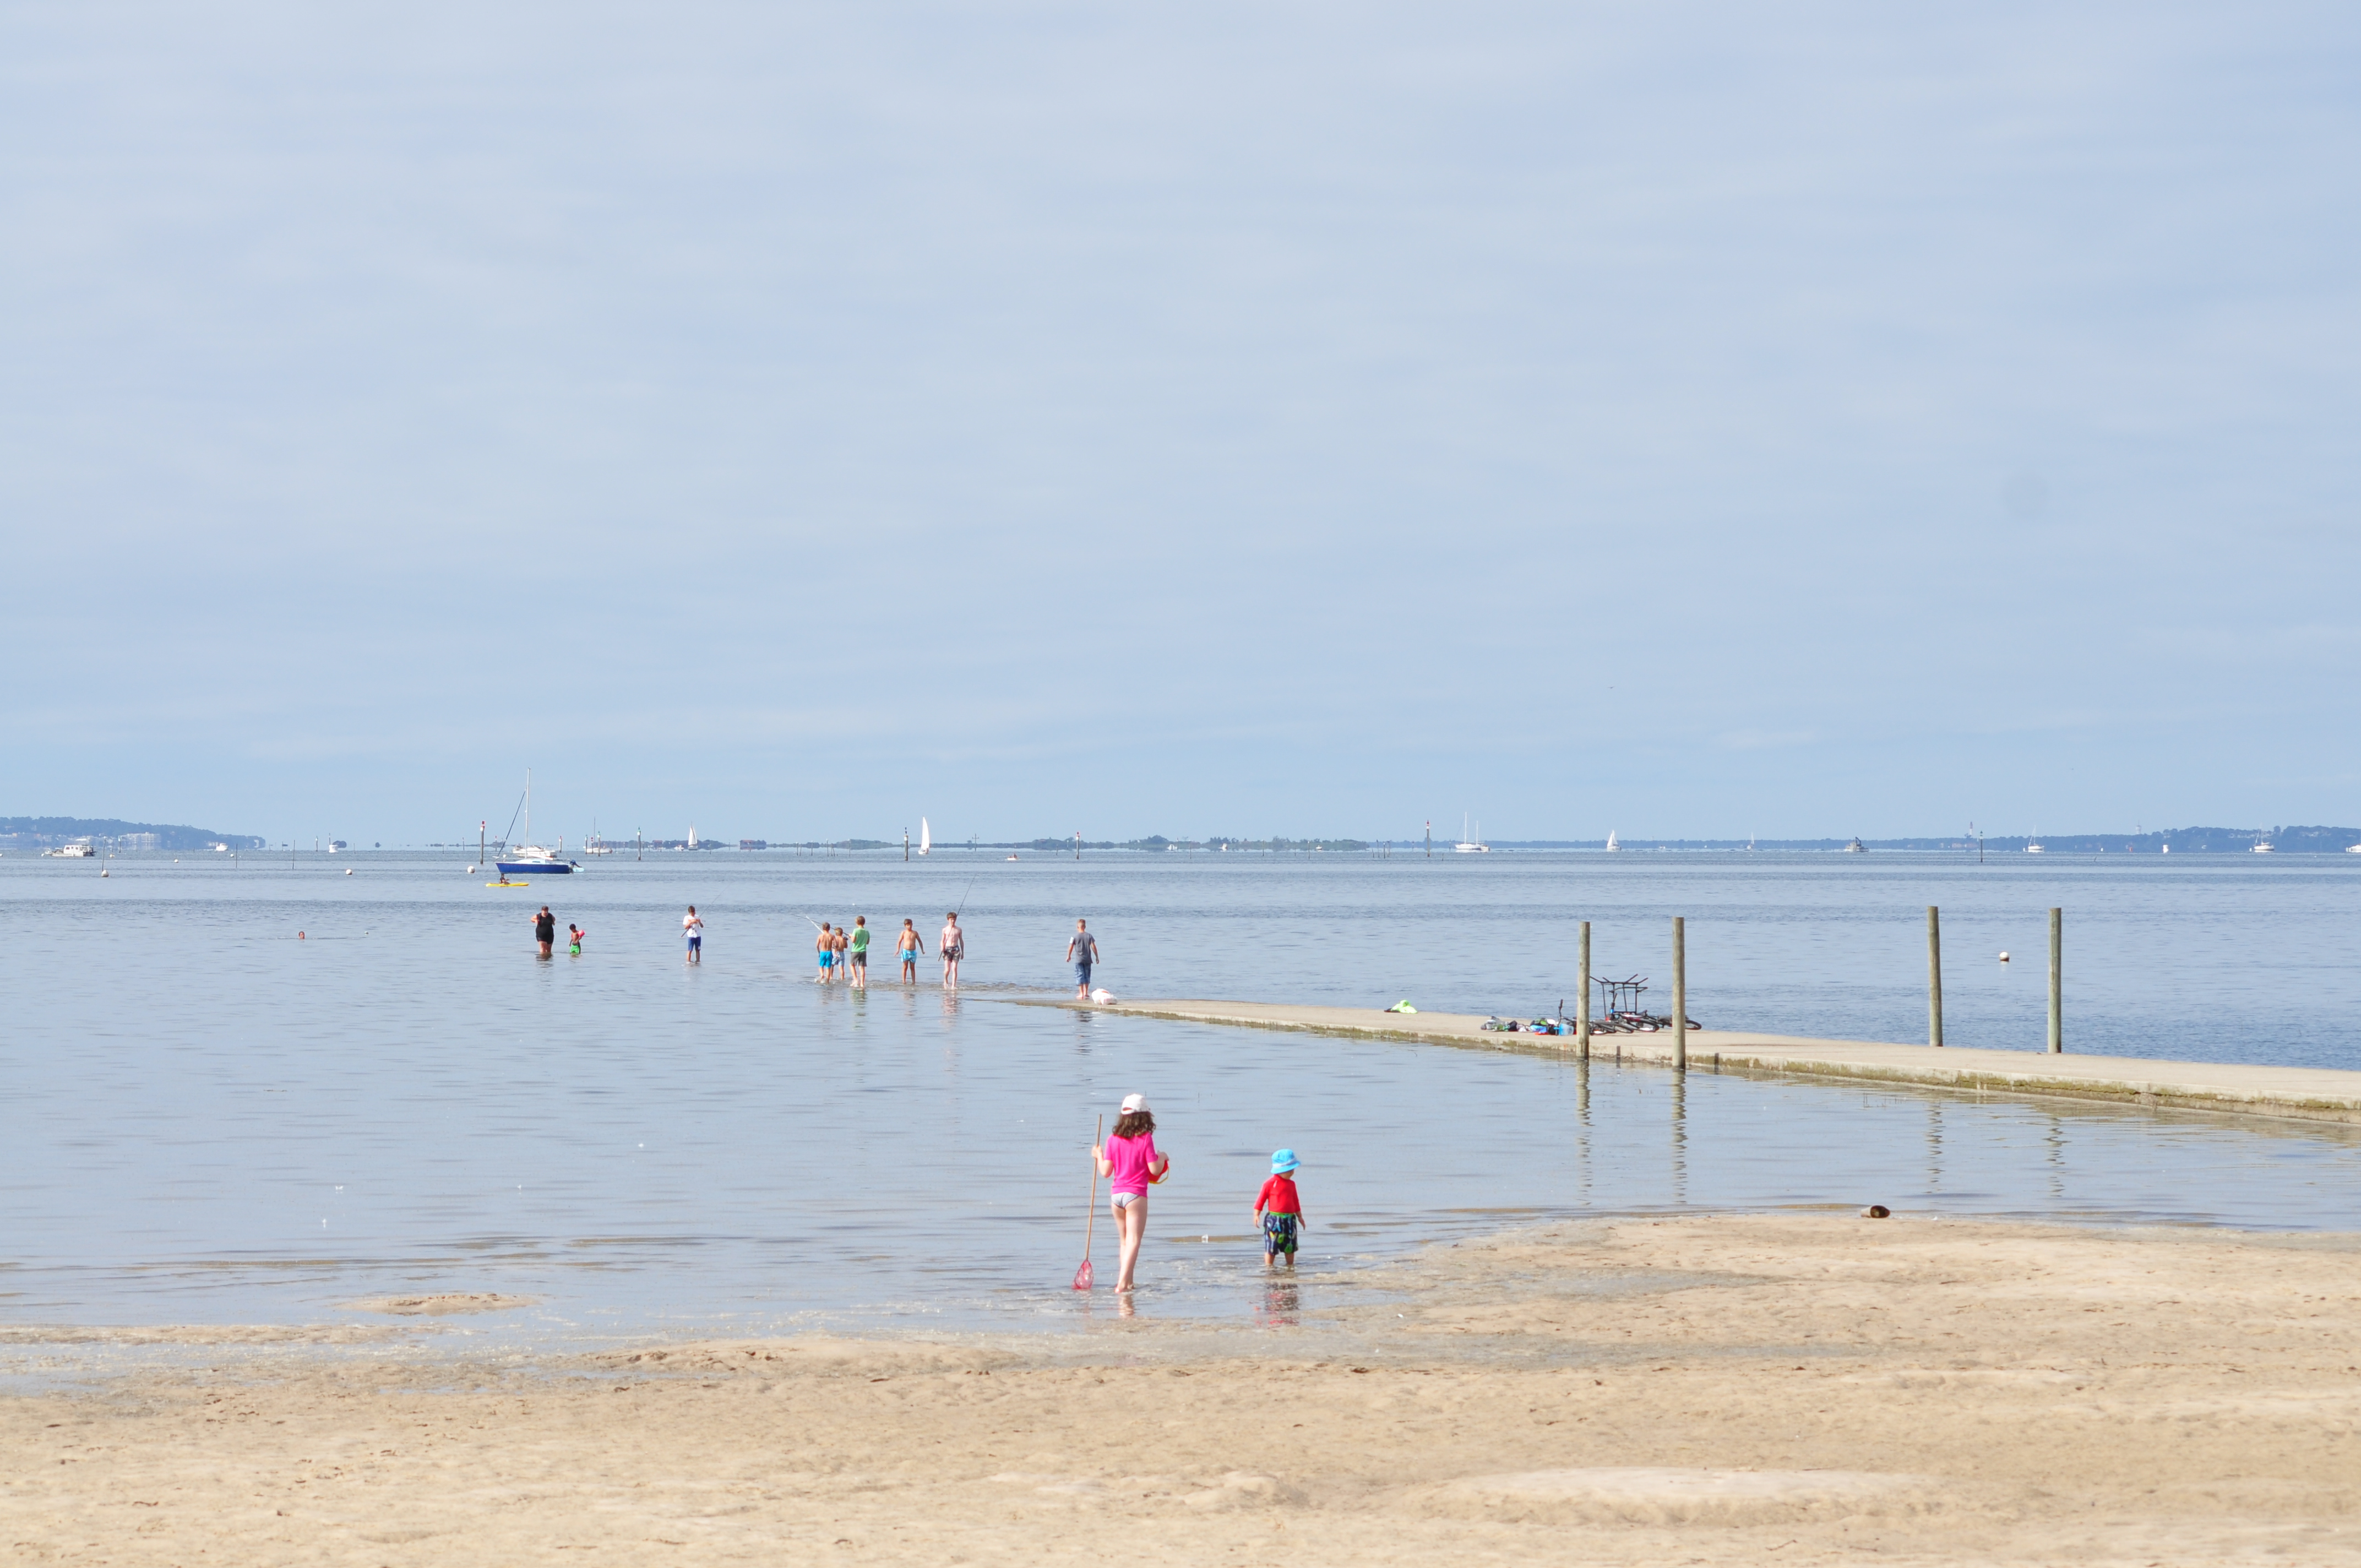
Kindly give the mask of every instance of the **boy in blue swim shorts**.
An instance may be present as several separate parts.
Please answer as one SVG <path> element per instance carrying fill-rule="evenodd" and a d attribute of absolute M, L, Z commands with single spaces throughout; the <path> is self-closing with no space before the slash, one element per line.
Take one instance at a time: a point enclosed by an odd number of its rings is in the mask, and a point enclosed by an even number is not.
<path fill-rule="evenodd" d="M 1275 1267 L 1279 1255 L 1284 1253 L 1289 1269 L 1294 1268 L 1300 1228 L 1306 1223 L 1301 1213 L 1300 1198 L 1292 1175 L 1300 1164 L 1292 1149 L 1282 1148 L 1274 1152 L 1270 1175 L 1257 1195 L 1254 1212 L 1263 1237 L 1267 1270 Z"/>

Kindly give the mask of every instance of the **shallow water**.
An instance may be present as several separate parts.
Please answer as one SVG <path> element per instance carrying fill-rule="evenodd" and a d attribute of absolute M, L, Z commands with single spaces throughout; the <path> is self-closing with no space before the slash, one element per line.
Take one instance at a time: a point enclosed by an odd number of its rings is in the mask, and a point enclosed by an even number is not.
<path fill-rule="evenodd" d="M 1306 1305 L 1334 1271 L 1432 1239 L 1583 1212 L 1867 1203 L 1966 1213 L 2361 1230 L 2361 1138 L 2347 1130 L 1718 1077 L 1462 1050 L 1186 1025 L 1015 1005 L 1055 992 L 1072 913 L 1090 914 L 1117 992 L 1527 1012 L 1554 1003 L 1571 966 L 1570 919 L 1594 920 L 1600 970 L 1649 971 L 1672 912 L 1688 916 L 1693 1013 L 1708 1025 L 1908 1040 L 1923 1030 L 1924 904 L 1944 905 L 1952 1043 L 2039 1046 L 2046 907 L 2068 907 L 2068 1042 L 2075 1049 L 2361 1067 L 2351 1023 L 2353 868 L 2340 863 L 1996 866 L 1911 857 L 1096 857 L 1084 861 L 726 854 L 611 862 L 529 889 L 489 890 L 452 855 L 118 861 L 103 883 L 87 862 L 0 861 L 0 929 L 16 975 L 5 1037 L 8 1261 L 0 1321 L 100 1323 L 327 1321 L 356 1298 L 429 1290 L 500 1290 L 542 1298 L 509 1332 L 544 1340 L 832 1327 L 1060 1327 L 1106 1309 L 1065 1288 L 1082 1247 L 1093 1118 L 1135 1088 L 1151 1095 L 1177 1174 L 1155 1193 L 1142 1312 L 1252 1321 L 1264 1298 L 1248 1210 L 1275 1145 L 1299 1148 L 1309 1217 Z M 965 993 L 881 982 L 865 998 L 808 983 L 808 917 L 917 916 L 928 938 L 964 892 L 971 934 Z M 590 931 L 584 958 L 536 960 L 527 922 L 541 900 Z M 677 920 L 692 900 L 708 922 L 705 964 L 681 962 Z M 1094 1239 L 1102 1282 L 1114 1268 L 1104 1219 Z"/>

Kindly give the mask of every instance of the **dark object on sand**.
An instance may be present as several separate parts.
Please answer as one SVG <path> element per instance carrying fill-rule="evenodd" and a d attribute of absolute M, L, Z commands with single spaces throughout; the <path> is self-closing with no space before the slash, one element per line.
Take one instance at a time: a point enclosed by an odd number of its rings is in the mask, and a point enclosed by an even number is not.
<path fill-rule="evenodd" d="M 1873 1204 L 1861 1211 L 1861 1218 L 1881 1219 L 1890 1217 L 1891 1212 L 1886 1206 Z"/>

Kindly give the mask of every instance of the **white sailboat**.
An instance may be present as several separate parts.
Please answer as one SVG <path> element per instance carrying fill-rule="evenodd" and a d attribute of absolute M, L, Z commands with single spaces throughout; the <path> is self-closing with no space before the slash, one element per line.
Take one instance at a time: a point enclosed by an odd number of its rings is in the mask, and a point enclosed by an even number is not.
<path fill-rule="evenodd" d="M 1611 829 L 1606 842 L 1605 850 L 1609 852 L 1615 852 L 1620 851 L 1620 846 L 1615 830 Z"/>
<path fill-rule="evenodd" d="M 1463 815 L 1463 840 L 1453 846 L 1457 853 L 1489 853 L 1489 847 L 1481 841 L 1479 829 L 1470 834 L 1467 817 Z"/>
<path fill-rule="evenodd" d="M 922 857 L 928 855 L 931 849 L 930 827 L 928 819 L 922 816 L 920 839 L 917 853 Z"/>
<path fill-rule="evenodd" d="M 554 850 L 531 843 L 530 802 L 532 773 L 528 769 L 528 778 L 522 806 L 525 842 L 514 850 L 512 858 L 495 861 L 502 879 L 536 872 L 544 874 L 570 874 L 576 868 L 574 862 L 564 860 L 561 837 L 558 850 Z"/>

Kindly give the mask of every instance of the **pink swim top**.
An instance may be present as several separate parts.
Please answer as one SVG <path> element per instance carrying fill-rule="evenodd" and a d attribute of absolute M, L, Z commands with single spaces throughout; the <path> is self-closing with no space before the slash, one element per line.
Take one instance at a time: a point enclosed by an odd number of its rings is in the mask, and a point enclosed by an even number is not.
<path fill-rule="evenodd" d="M 1110 1190 L 1115 1193 L 1146 1194 L 1149 1184 L 1149 1173 L 1158 1157 L 1152 1135 L 1133 1138 L 1110 1136 L 1104 1144 L 1104 1154 L 1111 1167 Z"/>

